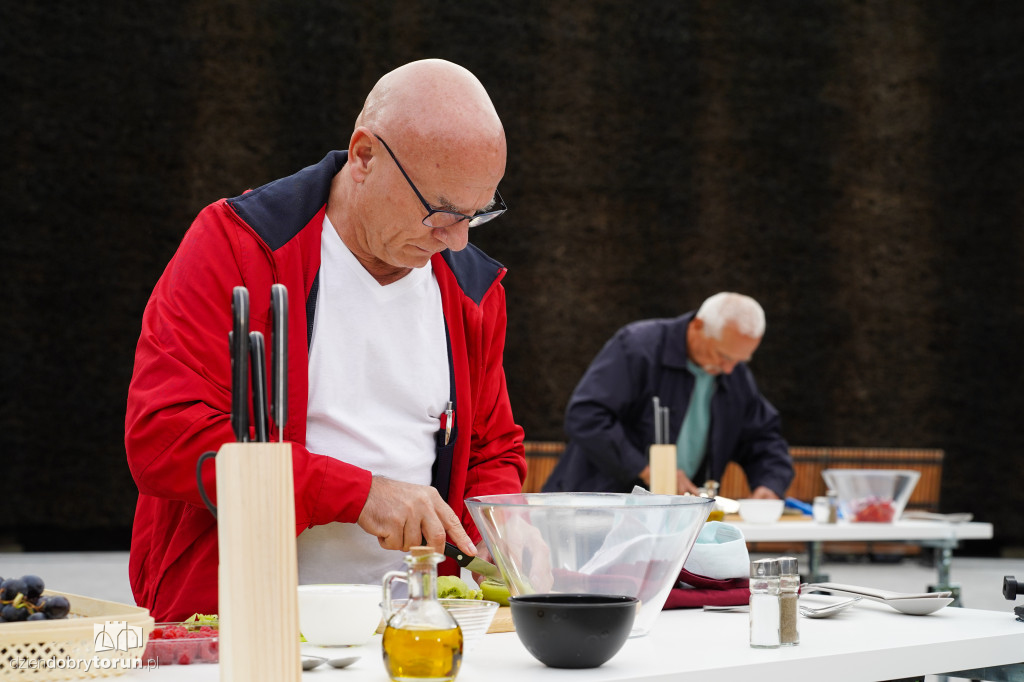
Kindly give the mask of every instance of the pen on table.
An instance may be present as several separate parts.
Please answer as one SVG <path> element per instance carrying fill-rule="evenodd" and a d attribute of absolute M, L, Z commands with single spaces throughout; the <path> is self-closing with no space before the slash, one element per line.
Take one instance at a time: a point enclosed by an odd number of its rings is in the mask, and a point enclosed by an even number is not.
<path fill-rule="evenodd" d="M 445 436 L 444 443 L 446 446 L 449 442 L 451 434 L 454 416 L 453 405 L 451 401 L 448 401 L 444 414 L 445 414 Z"/>

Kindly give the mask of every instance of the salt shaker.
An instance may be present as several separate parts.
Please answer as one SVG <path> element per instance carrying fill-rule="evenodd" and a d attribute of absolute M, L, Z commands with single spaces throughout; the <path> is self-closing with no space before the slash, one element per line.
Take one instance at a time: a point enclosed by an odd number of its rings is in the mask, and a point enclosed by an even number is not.
<path fill-rule="evenodd" d="M 831 511 L 831 500 L 825 496 L 817 496 L 813 498 L 812 513 L 814 522 L 822 524 L 829 522 Z"/>
<path fill-rule="evenodd" d="M 799 583 L 798 560 L 794 557 L 781 557 L 778 559 L 780 570 L 779 584 L 780 620 L 780 642 L 782 646 L 794 646 L 799 644 L 798 617 L 798 597 Z"/>
<path fill-rule="evenodd" d="M 751 648 L 777 648 L 781 645 L 780 632 L 781 619 L 780 614 L 780 565 L 778 559 L 762 559 L 751 562 L 749 587 L 750 591 L 749 613 L 750 644 Z"/>

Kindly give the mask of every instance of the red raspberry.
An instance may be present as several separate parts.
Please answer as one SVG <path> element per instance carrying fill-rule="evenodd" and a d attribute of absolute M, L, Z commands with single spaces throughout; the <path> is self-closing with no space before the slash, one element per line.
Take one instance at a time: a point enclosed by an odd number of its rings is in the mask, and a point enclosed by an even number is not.
<path fill-rule="evenodd" d="M 216 663 L 219 659 L 219 647 L 217 639 L 200 642 L 200 649 L 199 660 L 211 663 Z"/>

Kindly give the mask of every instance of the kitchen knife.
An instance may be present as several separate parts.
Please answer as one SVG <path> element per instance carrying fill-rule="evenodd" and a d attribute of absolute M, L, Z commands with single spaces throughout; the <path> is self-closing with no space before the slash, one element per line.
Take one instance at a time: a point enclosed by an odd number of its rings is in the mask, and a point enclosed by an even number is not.
<path fill-rule="evenodd" d="M 287 419 L 287 373 L 288 339 L 287 321 L 288 317 L 288 294 L 285 285 L 277 283 L 272 286 L 272 313 L 273 317 L 271 382 L 272 386 L 272 395 L 271 414 L 278 431 L 279 441 L 284 441 L 283 433 Z"/>
<path fill-rule="evenodd" d="M 446 542 L 445 545 L 444 554 L 449 557 L 454 559 L 459 565 L 468 569 L 472 572 L 505 583 L 499 570 L 495 565 L 474 556 L 469 556 L 450 543 Z"/>
<path fill-rule="evenodd" d="M 661 409 L 660 406 L 660 399 L 655 395 L 652 399 L 653 409 L 654 431 L 654 444 L 663 444 Z"/>
<path fill-rule="evenodd" d="M 233 322 L 233 329 L 229 337 L 232 379 L 231 414 L 231 422 L 237 442 L 249 442 L 248 418 L 249 354 L 248 348 L 249 342 L 249 291 L 243 286 L 236 286 L 233 290 L 232 306 Z"/>
<path fill-rule="evenodd" d="M 253 417 L 255 429 L 255 441 L 260 442 L 268 442 L 269 436 L 267 393 L 265 342 L 263 334 L 257 330 L 249 333 L 252 375 L 252 397 Z"/>

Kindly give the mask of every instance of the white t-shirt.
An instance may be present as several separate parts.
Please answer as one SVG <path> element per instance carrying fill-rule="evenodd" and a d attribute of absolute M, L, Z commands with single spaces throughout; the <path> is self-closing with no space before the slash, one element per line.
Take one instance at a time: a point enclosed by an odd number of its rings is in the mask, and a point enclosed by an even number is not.
<path fill-rule="evenodd" d="M 386 477 L 429 486 L 436 452 L 434 438 L 450 393 L 446 335 L 439 288 L 430 263 L 385 286 L 379 285 L 349 250 L 325 216 L 321 246 L 320 280 L 310 354 L 306 447 L 312 452 L 330 456 Z M 299 583 L 379 583 L 386 571 L 403 569 L 404 552 L 381 549 L 377 539 L 356 524 L 332 523 L 307 529 L 298 536 Z"/>

